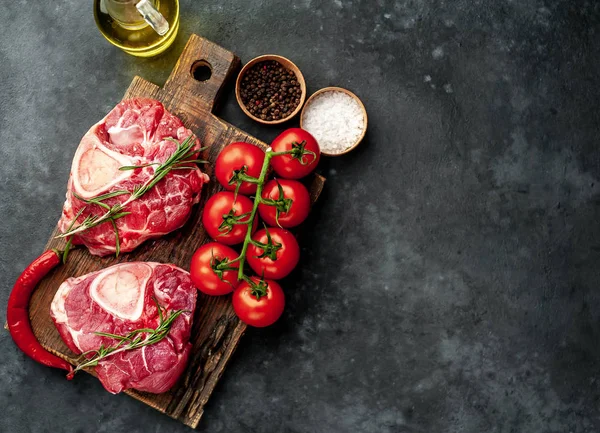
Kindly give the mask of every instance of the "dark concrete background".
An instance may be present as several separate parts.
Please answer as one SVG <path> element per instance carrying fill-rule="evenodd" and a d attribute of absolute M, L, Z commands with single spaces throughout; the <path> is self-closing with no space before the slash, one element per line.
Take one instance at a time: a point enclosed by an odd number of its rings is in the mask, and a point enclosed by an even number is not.
<path fill-rule="evenodd" d="M 135 59 L 110 46 L 95 28 L 90 0 L 0 2 L 0 226 L 1 306 L 19 272 L 41 251 L 60 215 L 72 154 L 85 131 L 115 105 L 136 73 L 162 86 L 190 33 L 195 32 L 237 53 L 243 61 L 265 52 L 291 57 L 303 71 L 311 92 L 332 84 L 352 89 L 363 99 L 370 117 L 368 137 L 356 151 L 344 157 L 324 160 L 319 170 L 328 178 L 327 189 L 309 224 L 299 271 L 285 285 L 289 305 L 279 324 L 267 330 L 249 330 L 205 410 L 201 431 L 222 432 L 600 432 L 600 322 L 600 180 L 600 78 L 600 6 L 596 1 L 485 0 L 427 1 L 346 0 L 182 1 L 182 26 L 176 43 L 166 55 L 150 60 Z M 0 432 L 186 432 L 190 429 L 128 397 L 108 395 L 96 380 L 84 374 L 67 383 L 62 373 L 34 364 L 17 350 L 7 332 L 0 332 Z M 267 142 L 281 130 L 261 126 L 245 118 L 229 91 L 219 115 Z"/>

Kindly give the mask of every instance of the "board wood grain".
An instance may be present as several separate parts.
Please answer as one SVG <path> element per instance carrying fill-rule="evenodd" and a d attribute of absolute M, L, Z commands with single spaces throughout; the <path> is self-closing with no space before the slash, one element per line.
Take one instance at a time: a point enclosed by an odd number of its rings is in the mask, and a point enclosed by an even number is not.
<path fill-rule="evenodd" d="M 239 59 L 231 52 L 197 35 L 192 35 L 163 89 L 139 77 L 134 78 L 123 98 L 150 97 L 160 101 L 200 138 L 203 146 L 209 146 L 204 157 L 211 163 L 225 145 L 235 141 L 247 141 L 266 149 L 266 144 L 213 115 L 211 111 L 225 82 L 234 75 L 239 66 Z M 131 390 L 125 392 L 135 398 L 193 428 L 197 426 L 203 414 L 203 409 L 246 328 L 234 313 L 229 296 L 211 297 L 199 294 L 190 341 L 193 346 L 187 368 L 178 383 L 168 392 L 161 394 L 151 394 Z M 159 239 L 144 243 L 134 251 L 117 258 L 111 256 L 103 258 L 91 255 L 85 248 L 79 248 L 72 251 L 66 264 L 56 269 L 41 281 L 30 302 L 30 316 L 34 333 L 45 348 L 75 365 L 80 358 L 70 351 L 62 341 L 50 317 L 49 310 L 51 301 L 60 284 L 69 277 L 75 277 L 107 267 L 119 262 L 136 261 L 154 261 L 174 264 L 188 270 L 193 251 L 209 240 L 200 222 L 201 211 L 207 198 L 222 188 L 213 180 L 204 187 L 200 203 L 195 207 L 190 218 L 184 227 Z M 321 192 L 325 179 L 317 174 L 307 181 L 313 204 Z M 193 78 L 194 69 L 199 66 L 209 66 L 212 72 L 210 79 L 200 82 Z M 65 241 L 54 238 L 59 232 L 55 229 L 46 248 L 62 248 Z M 202 168 L 212 178 L 212 163 Z"/>

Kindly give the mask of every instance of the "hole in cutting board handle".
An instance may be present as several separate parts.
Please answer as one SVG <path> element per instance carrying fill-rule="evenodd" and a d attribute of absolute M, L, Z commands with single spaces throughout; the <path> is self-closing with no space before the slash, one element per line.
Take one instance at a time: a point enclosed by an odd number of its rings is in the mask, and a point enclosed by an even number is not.
<path fill-rule="evenodd" d="M 198 81 L 203 82 L 207 81 L 211 78 L 212 74 L 212 66 L 205 60 L 198 60 L 192 64 L 190 72 L 193 78 Z"/>

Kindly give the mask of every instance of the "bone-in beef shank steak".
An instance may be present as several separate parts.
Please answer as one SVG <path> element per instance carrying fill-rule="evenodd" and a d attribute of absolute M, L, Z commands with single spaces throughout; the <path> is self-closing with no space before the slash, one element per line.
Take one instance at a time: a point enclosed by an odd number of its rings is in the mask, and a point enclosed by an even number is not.
<path fill-rule="evenodd" d="M 98 350 L 101 346 L 114 347 L 119 341 L 113 338 L 98 335 L 97 332 L 114 334 L 123 336 L 141 328 L 156 329 L 160 322 L 158 306 L 163 310 L 163 320 L 177 310 L 185 310 L 174 321 L 166 337 L 157 343 L 115 354 L 100 361 L 96 368 L 96 372 L 102 384 L 109 392 L 114 393 L 130 388 L 153 393 L 162 393 L 172 387 L 185 368 L 191 347 L 189 340 L 196 300 L 197 291 L 190 279 L 189 273 L 173 265 L 145 262 L 129 262 L 118 264 L 105 269 L 75 278 L 69 278 L 60 286 L 51 304 L 51 315 L 63 340 L 72 351 L 78 354 Z"/>
<path fill-rule="evenodd" d="M 106 212 L 105 208 L 84 201 L 115 191 L 130 191 L 152 178 L 157 166 L 167 160 L 177 148 L 177 142 L 182 142 L 192 134 L 177 117 L 168 112 L 159 101 L 143 98 L 136 98 L 122 101 L 103 119 L 92 127 L 81 140 L 73 160 L 67 193 L 59 228 L 63 233 L 69 228 L 80 210 L 85 207 L 74 226 L 80 223 L 89 215 L 101 215 Z M 192 206 L 199 201 L 201 188 L 209 178 L 197 167 L 189 169 L 172 171 L 148 192 L 128 205 L 125 210 L 131 213 L 116 220 L 116 227 L 118 231 L 121 252 L 129 252 L 147 239 L 159 237 L 182 226 L 189 217 Z M 113 225 L 108 221 L 74 236 L 74 244 L 85 244 L 93 255 L 106 255 L 115 252 L 117 239 Z M 124 202 L 130 195 L 124 194 L 103 201 L 110 206 Z M 132 170 L 120 170 L 126 166 L 145 166 Z M 200 149 L 200 143 L 196 138 L 195 149 Z"/>

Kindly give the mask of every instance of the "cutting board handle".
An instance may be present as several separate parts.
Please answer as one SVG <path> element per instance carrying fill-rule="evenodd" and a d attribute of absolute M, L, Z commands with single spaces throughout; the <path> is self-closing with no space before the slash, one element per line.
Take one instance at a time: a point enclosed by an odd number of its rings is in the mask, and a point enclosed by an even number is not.
<path fill-rule="evenodd" d="M 238 69 L 240 62 L 239 58 L 229 51 L 197 35 L 192 34 L 168 79 L 164 86 L 165 91 L 186 104 L 211 111 L 220 91 L 224 84 Z"/>

